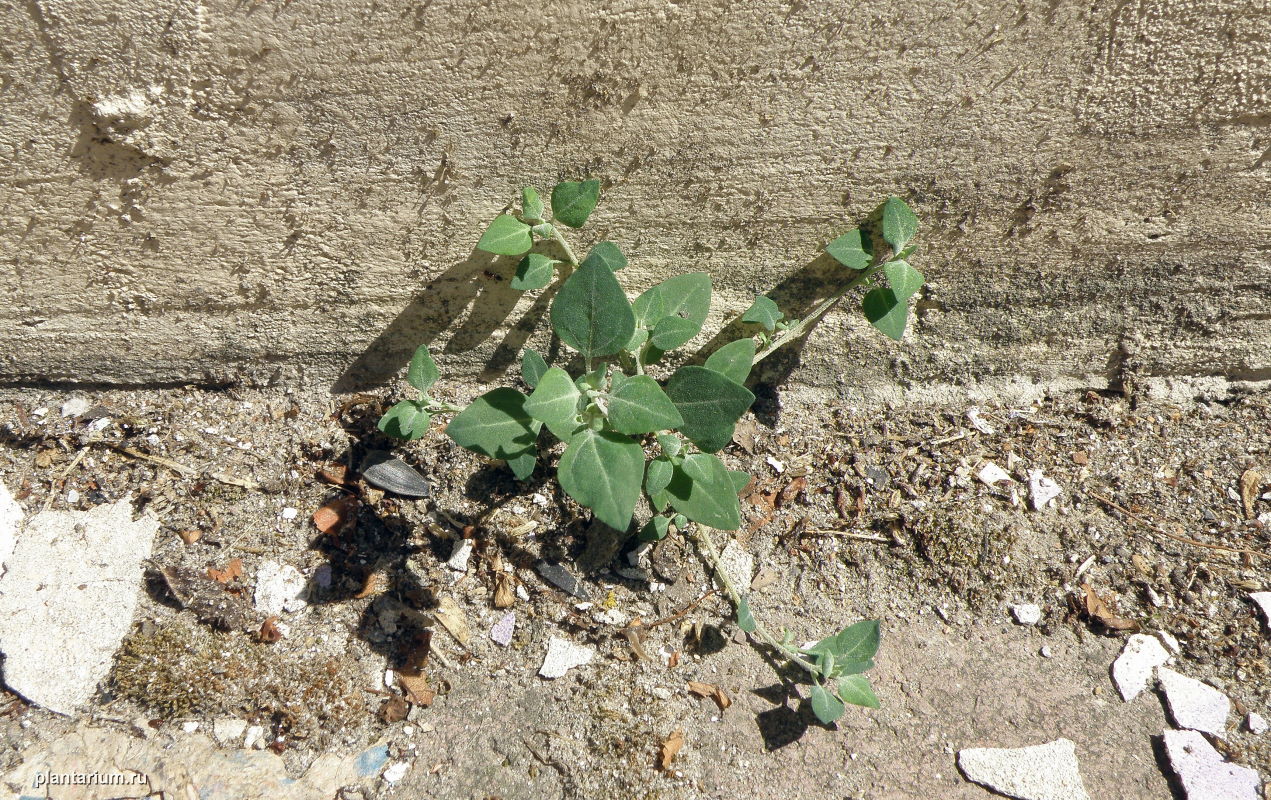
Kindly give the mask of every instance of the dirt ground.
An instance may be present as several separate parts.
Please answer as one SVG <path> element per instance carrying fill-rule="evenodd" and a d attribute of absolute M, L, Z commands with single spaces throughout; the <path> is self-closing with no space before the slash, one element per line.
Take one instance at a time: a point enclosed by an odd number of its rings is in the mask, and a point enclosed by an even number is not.
<path fill-rule="evenodd" d="M 190 736 L 183 723 L 233 718 L 261 725 L 289 775 L 300 775 L 321 753 L 352 753 L 385 741 L 389 760 L 411 765 L 395 784 L 373 776 L 340 796 L 468 798 L 701 797 L 985 798 L 992 793 L 961 777 L 955 751 L 1073 739 L 1091 797 L 1181 798 L 1160 753 L 1159 734 L 1171 724 L 1153 692 L 1123 704 L 1108 674 L 1130 628 L 1171 633 L 1181 645 L 1175 668 L 1224 690 L 1236 704 L 1223 752 L 1235 762 L 1271 773 L 1271 735 L 1253 736 L 1240 725 L 1247 710 L 1271 715 L 1271 640 L 1247 593 L 1271 588 L 1271 477 L 1262 477 L 1248 509 L 1240 478 L 1250 469 L 1271 476 L 1271 396 L 1234 392 L 1173 402 L 1098 393 L 1058 396 L 1029 407 L 981 407 L 978 427 L 963 405 L 860 410 L 841 403 L 786 408 L 780 395 L 760 387 L 760 400 L 722 456 L 756 478 L 743 497 L 745 528 L 732 537 L 756 559 L 751 606 L 767 627 L 810 641 L 863 617 L 880 619 L 884 638 L 872 678 L 882 709 L 851 708 L 836 726 L 817 723 L 802 685 L 741 634 L 724 599 L 713 594 L 701 560 L 681 539 L 671 537 L 648 554 L 649 581 L 617 574 L 609 543 L 547 478 L 550 450 L 527 483 L 451 444 L 439 419 L 423 441 L 393 449 L 430 479 L 433 498 L 413 501 L 369 488 L 357 476 L 367 452 L 394 447 L 373 428 L 389 394 L 324 397 L 273 390 L 6 390 L 0 397 L 0 475 L 29 516 L 44 508 L 81 509 L 126 497 L 162 522 L 132 631 L 84 721 L 159 740 L 178 761 Z M 10 773 L 28 753 L 81 725 L 7 694 L 0 709 L 0 772 Z M 293 566 L 308 580 L 308 605 L 269 622 L 251 606 L 259 571 L 267 561 Z M 596 658 L 552 681 L 537 675 L 551 636 L 594 648 Z M 543 580 L 535 568 L 545 558 L 579 574 L 590 605 Z M 1051 508 L 1031 509 L 1027 478 L 1039 469 L 1063 490 Z M 506 648 L 490 640 L 497 600 L 514 602 L 516 631 Z M 1044 619 L 1034 627 L 1015 623 L 1007 605 L 1039 603 Z M 727 709 L 688 690 L 689 681 L 714 684 L 732 701 Z M 1017 481 L 990 486 L 976 478 L 986 462 L 996 463 Z M 474 550 L 463 572 L 445 563 L 465 536 Z M 623 629 L 668 618 L 643 632 L 640 659 Z M 1085 585 L 1108 604 L 1104 620 L 1087 612 Z M 211 613 L 195 595 L 215 591 L 232 612 Z M 663 770 L 662 745 L 679 731 L 684 745 Z M 319 531 L 311 515 L 334 500 L 333 515 Z M 88 410 L 63 417 L 68 399 Z M 411 677 L 386 683 L 386 669 Z"/>

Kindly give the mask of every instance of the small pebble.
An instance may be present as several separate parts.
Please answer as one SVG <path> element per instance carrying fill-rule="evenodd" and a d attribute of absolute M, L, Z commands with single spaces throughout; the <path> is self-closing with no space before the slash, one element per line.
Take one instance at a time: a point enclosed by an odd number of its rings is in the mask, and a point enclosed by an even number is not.
<path fill-rule="evenodd" d="M 387 783 L 393 784 L 403 779 L 410 768 L 410 762 L 400 761 L 392 764 L 383 771 L 382 776 Z"/>
<path fill-rule="evenodd" d="M 291 507 L 284 507 L 281 511 L 280 515 L 283 520 L 293 520 L 297 518 L 298 514 L 298 509 Z"/>
<path fill-rule="evenodd" d="M 1249 712 L 1246 718 L 1245 724 L 1249 732 L 1255 735 L 1260 735 L 1266 732 L 1271 727 L 1266 718 L 1255 712 Z"/>
<path fill-rule="evenodd" d="M 1036 604 L 1025 603 L 1023 604 L 1011 604 L 1010 610 L 1016 622 L 1021 625 L 1028 626 L 1032 626 L 1038 624 L 1042 618 L 1042 610 L 1040 606 Z"/>
<path fill-rule="evenodd" d="M 1049 645 L 1043 645 L 1040 649 L 1040 655 L 1045 658 L 1051 658 L 1053 654 L 1051 649 Z"/>
<path fill-rule="evenodd" d="M 79 502 L 80 498 L 80 494 L 76 489 L 72 489 L 67 492 L 66 499 L 67 503 L 73 505 Z"/>

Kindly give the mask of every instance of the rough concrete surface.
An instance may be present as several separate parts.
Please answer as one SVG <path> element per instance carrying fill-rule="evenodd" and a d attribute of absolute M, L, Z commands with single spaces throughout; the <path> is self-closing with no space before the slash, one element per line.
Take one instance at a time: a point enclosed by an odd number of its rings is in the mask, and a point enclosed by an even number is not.
<path fill-rule="evenodd" d="M 548 293 L 523 298 L 506 286 L 513 264 L 472 251 L 481 230 L 522 184 L 591 175 L 604 179 L 606 192 L 579 244 L 610 238 L 632 253 L 631 291 L 688 268 L 709 271 L 718 290 L 713 322 L 731 318 L 764 289 L 797 314 L 825 284 L 818 249 L 890 193 L 908 197 L 925 225 L 917 266 L 930 277 L 906 344 L 884 342 L 857 314 L 835 313 L 814 333 L 796 380 L 806 386 L 879 396 L 935 387 L 1024 395 L 1042 386 L 1103 386 L 1175 376 L 1264 381 L 1271 377 L 1271 134 L 1271 9 L 1261 0 L 1145 0 L 1133 3 L 837 2 L 614 2 L 523 6 L 456 0 L 428 3 L 10 0 L 1 3 L 0 250 L 9 266 L 0 282 L 4 382 L 180 383 L 271 382 L 349 389 L 383 382 L 421 341 L 433 342 L 448 374 L 488 377 L 510 365 L 548 304 Z"/>

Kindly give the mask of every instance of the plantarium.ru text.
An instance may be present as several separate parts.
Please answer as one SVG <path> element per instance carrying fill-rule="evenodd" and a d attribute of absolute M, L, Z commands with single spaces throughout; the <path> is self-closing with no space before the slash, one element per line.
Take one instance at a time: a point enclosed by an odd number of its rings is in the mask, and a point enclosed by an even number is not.
<path fill-rule="evenodd" d="M 551 191 L 550 210 L 533 187 L 523 188 L 519 213 L 500 213 L 482 235 L 477 248 L 496 255 L 521 256 L 511 287 L 534 292 L 562 279 L 549 313 L 554 336 L 580 356 L 567 363 L 549 365 L 537 351 L 525 349 L 520 371 L 529 393 L 510 387 L 491 390 L 462 409 L 427 396 L 441 373 L 424 345 L 415 352 L 406 377 L 420 397 L 396 403 L 378 423 L 382 432 L 409 441 L 424 436 L 433 413 L 458 412 L 445 431 L 458 445 L 507 464 L 518 479 L 527 479 L 536 467 L 543 428 L 567 445 L 555 469 L 561 488 L 606 526 L 628 531 L 643 492 L 655 514 L 638 527 L 638 537 L 650 542 L 678 532 L 692 538 L 737 610 L 738 626 L 808 673 L 814 714 L 826 724 L 840 718 L 847 704 L 878 707 L 878 701 L 864 672 L 872 667 L 881 636 L 877 621 L 860 621 L 808 647 L 795 646 L 792 634 L 772 635 L 754 618 L 744 588 L 735 586 L 722 568 L 710 529 L 734 530 L 742 526 L 738 496 L 752 476 L 727 467 L 716 454 L 731 441 L 735 425 L 756 398 L 745 385 L 753 366 L 780 347 L 801 337 L 833 306 L 858 287 L 866 288 L 860 305 L 868 322 L 888 336 L 900 341 L 908 321 L 908 302 L 925 280 L 906 260 L 913 253 L 918 221 L 904 200 L 889 197 L 865 224 L 831 241 L 824 250 L 855 275 L 802 319 L 788 320 L 773 300 L 760 295 L 740 319 L 755 333 L 719 347 L 700 365 L 684 365 L 667 372 L 659 366 L 666 355 L 697 337 L 708 315 L 712 289 L 710 276 L 699 272 L 673 276 L 629 301 L 616 276 L 629 262 L 616 243 L 600 241 L 580 262 L 562 231 L 583 226 L 600 199 L 600 181 L 562 182 Z"/>

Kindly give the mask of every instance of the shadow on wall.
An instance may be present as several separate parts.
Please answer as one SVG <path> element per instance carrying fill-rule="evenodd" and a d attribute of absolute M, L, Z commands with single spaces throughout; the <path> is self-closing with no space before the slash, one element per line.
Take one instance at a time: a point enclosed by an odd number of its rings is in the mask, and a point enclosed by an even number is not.
<path fill-rule="evenodd" d="M 407 364 L 418 345 L 428 344 L 431 351 L 451 354 L 468 352 L 488 341 L 505 321 L 523 294 L 509 286 L 520 257 L 497 257 L 475 249 L 467 259 L 452 266 L 417 294 L 395 319 L 342 374 L 331 387 L 334 393 L 362 391 L 382 386 Z M 530 308 L 511 326 L 483 369 L 481 379 L 490 380 L 504 373 L 519 357 L 522 349 L 541 319 L 546 316 L 552 299 L 560 284 L 559 280 L 538 296 Z M 453 331 L 443 350 L 439 351 L 432 344 L 442 333 Z"/>

